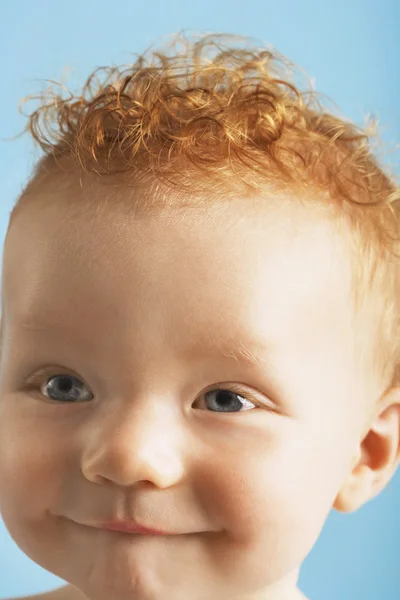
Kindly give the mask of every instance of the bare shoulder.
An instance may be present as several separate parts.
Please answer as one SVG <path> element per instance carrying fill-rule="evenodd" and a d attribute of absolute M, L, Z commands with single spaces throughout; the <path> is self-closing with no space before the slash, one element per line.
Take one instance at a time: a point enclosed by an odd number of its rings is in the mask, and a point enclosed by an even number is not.
<path fill-rule="evenodd" d="M 85 596 L 79 592 L 76 588 L 68 584 L 60 588 L 44 593 L 34 595 L 15 598 L 4 600 L 87 600 Z"/>

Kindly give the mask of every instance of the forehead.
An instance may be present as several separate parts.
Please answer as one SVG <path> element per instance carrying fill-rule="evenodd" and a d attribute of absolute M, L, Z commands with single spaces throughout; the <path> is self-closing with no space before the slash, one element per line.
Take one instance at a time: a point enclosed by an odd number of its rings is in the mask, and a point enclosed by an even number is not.
<path fill-rule="evenodd" d="M 291 326 L 301 310 L 310 317 L 322 309 L 325 318 L 332 318 L 333 307 L 345 306 L 350 279 L 346 250 L 333 226 L 331 216 L 313 206 L 305 207 L 289 199 L 278 203 L 276 197 L 265 203 L 253 204 L 240 198 L 204 208 L 166 209 L 157 213 L 127 216 L 127 212 L 112 208 L 101 213 L 89 210 L 87 206 L 63 202 L 27 207 L 18 217 L 7 237 L 3 275 L 6 295 L 13 298 L 8 307 L 17 322 L 44 322 L 62 327 L 98 328 L 99 323 L 124 323 L 124 331 L 133 330 L 139 321 L 152 329 L 165 328 L 167 319 L 178 330 L 180 323 L 197 322 L 202 333 L 205 326 L 223 322 L 259 334 L 268 333 L 270 340 Z"/>

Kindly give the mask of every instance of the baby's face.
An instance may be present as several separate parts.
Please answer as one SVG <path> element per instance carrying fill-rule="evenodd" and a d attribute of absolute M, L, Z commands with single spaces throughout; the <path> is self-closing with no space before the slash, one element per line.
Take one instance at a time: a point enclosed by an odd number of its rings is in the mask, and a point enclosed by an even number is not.
<path fill-rule="evenodd" d="M 169 209 L 154 216 L 128 217 L 115 209 L 96 219 L 58 199 L 51 206 L 26 208 L 10 231 L 4 253 L 4 330 L 0 388 L 0 511 L 11 536 L 22 550 L 38 564 L 83 590 L 91 600 L 136 598 L 257 598 L 293 575 L 314 544 L 350 467 L 361 431 L 366 382 L 355 359 L 353 316 L 349 295 L 351 276 L 345 245 L 337 238 L 327 213 L 273 198 L 261 201 L 257 209 L 242 199 L 202 209 Z M 95 528 L 90 525 L 115 518 L 135 518 L 140 524 L 177 535 L 134 535 Z"/>

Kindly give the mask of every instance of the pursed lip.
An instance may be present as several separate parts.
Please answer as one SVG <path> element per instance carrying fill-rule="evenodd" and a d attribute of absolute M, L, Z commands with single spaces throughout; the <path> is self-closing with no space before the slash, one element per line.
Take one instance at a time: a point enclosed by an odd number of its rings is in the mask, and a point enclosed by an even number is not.
<path fill-rule="evenodd" d="M 134 521 L 108 521 L 106 522 L 97 523 L 90 525 L 93 527 L 114 531 L 118 531 L 135 534 L 150 535 L 177 535 L 170 532 L 163 531 L 156 529 L 147 527 L 139 524 Z"/>

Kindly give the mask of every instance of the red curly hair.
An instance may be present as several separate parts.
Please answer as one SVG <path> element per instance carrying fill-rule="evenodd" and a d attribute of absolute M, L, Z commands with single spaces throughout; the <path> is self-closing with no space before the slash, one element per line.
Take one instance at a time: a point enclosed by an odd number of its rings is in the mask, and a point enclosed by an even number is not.
<path fill-rule="evenodd" d="M 295 66 L 276 51 L 265 47 L 238 47 L 241 41 L 249 42 L 249 38 L 210 33 L 192 41 L 182 33 L 174 37 L 170 46 L 175 52 L 155 51 L 147 58 L 144 52 L 125 70 L 121 67 L 99 67 L 87 80 L 80 94 L 65 99 L 53 92 L 27 98 L 40 98 L 40 106 L 29 115 L 26 129 L 44 152 L 12 212 L 10 222 L 26 202 L 34 201 L 31 192 L 56 176 L 58 190 L 78 178 L 81 186 L 110 186 L 114 191 L 126 185 L 145 191 L 139 197 L 144 209 L 181 201 L 206 203 L 237 195 L 261 199 L 266 188 L 289 192 L 301 200 L 323 202 L 346 227 L 354 270 L 354 300 L 359 312 L 363 306 L 375 324 L 375 334 L 367 344 L 373 350 L 374 364 L 388 386 L 400 382 L 400 313 L 399 242 L 400 190 L 393 175 L 386 173 L 373 154 L 370 141 L 373 134 L 324 109 L 313 89 L 301 90 L 294 82 Z M 93 80 L 101 69 L 109 76 L 93 88 Z M 222 45 L 230 39 L 236 40 L 236 46 Z M 92 202 L 102 201 L 96 193 Z"/>

